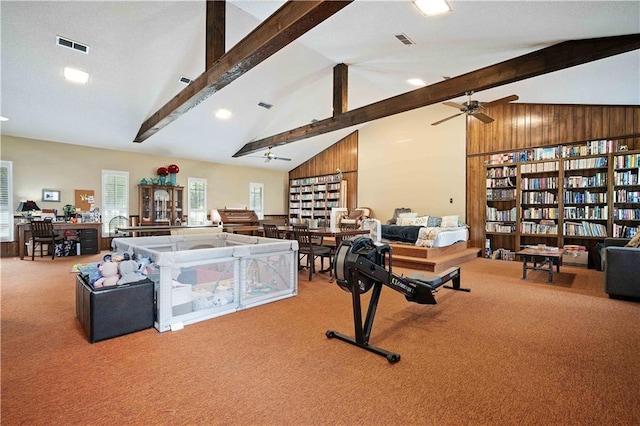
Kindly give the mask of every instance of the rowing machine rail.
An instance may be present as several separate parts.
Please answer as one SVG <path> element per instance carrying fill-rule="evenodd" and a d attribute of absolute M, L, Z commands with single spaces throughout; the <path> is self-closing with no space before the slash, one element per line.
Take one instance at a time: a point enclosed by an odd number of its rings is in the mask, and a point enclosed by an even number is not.
<path fill-rule="evenodd" d="M 332 330 L 326 332 L 327 338 L 336 338 L 361 348 L 385 357 L 391 364 L 400 361 L 400 354 L 370 345 L 369 340 L 377 306 L 383 284 L 403 294 L 408 301 L 421 304 L 437 304 L 434 293 L 442 286 L 449 289 L 469 292 L 470 289 L 460 287 L 460 267 L 453 267 L 439 274 L 428 277 L 423 276 L 405 277 L 392 273 L 392 252 L 390 246 L 386 244 L 374 243 L 369 237 L 358 237 L 354 239 L 343 240 L 336 252 L 334 264 L 334 276 L 338 285 L 344 290 L 352 294 L 352 298 L 355 334 L 353 338 Z M 373 287 L 373 291 L 363 325 L 362 319 L 361 296 Z M 444 285 L 447 281 L 452 281 L 453 285 Z"/>

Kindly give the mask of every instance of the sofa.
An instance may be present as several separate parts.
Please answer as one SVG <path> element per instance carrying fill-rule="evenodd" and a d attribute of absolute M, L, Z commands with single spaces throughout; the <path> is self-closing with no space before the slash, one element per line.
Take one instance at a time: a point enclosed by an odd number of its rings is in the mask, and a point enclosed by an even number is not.
<path fill-rule="evenodd" d="M 605 272 L 605 291 L 611 298 L 622 297 L 640 298 L 640 248 L 623 247 L 630 239 L 618 238 L 606 238 L 604 244 L 604 253 L 603 260 Z"/>

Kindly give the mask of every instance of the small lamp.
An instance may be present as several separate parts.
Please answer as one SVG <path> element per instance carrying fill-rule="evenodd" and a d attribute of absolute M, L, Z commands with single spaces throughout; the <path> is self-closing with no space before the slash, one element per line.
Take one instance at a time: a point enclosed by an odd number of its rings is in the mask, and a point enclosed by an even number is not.
<path fill-rule="evenodd" d="M 33 211 L 41 210 L 40 209 L 36 203 L 32 200 L 29 200 L 25 201 L 21 201 L 18 207 L 18 211 L 22 213 L 24 218 L 31 218 L 33 214 Z"/>

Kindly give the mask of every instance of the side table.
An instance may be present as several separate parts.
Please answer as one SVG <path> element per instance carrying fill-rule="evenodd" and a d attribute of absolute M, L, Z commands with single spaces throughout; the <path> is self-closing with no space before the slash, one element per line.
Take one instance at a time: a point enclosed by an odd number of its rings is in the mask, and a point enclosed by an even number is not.
<path fill-rule="evenodd" d="M 553 266 L 555 263 L 558 274 L 560 271 L 560 263 L 565 250 L 560 248 L 551 250 L 547 249 L 542 250 L 534 248 L 527 248 L 516 253 L 516 254 L 524 258 L 523 265 L 523 279 L 526 279 L 527 270 L 543 270 L 549 272 L 548 282 L 553 282 Z M 530 260 L 533 265 L 528 265 Z"/>

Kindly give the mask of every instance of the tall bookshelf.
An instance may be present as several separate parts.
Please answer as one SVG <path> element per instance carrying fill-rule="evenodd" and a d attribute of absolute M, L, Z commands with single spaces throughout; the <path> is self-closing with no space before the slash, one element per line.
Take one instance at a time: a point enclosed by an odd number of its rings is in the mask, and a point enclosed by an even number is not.
<path fill-rule="evenodd" d="M 602 140 L 583 143 L 531 149 L 510 153 L 491 156 L 485 167 L 487 186 L 485 230 L 485 238 L 490 242 L 492 250 L 503 248 L 516 251 L 526 245 L 542 244 L 560 247 L 569 244 L 594 246 L 608 236 L 619 236 L 630 237 L 640 229 L 640 151 L 618 151 L 618 141 Z"/>
<path fill-rule="evenodd" d="M 612 197 L 613 215 L 612 236 L 617 237 L 629 238 L 638 233 L 640 226 L 640 151 L 617 152 L 613 157 L 613 193 Z"/>
<path fill-rule="evenodd" d="M 495 243 L 504 246 L 510 246 L 509 242 L 516 235 L 517 211 L 517 168 L 515 164 L 487 165 L 486 170 L 486 214 L 485 231 L 492 247 Z"/>
<path fill-rule="evenodd" d="M 561 207 L 560 187 L 558 174 L 560 169 L 560 160 L 539 160 L 518 164 L 520 174 L 520 202 L 519 245 L 543 244 L 553 246 L 558 245 L 560 219 L 559 214 Z"/>
<path fill-rule="evenodd" d="M 327 175 L 297 179 L 291 179 L 289 187 L 289 220 L 291 224 L 302 223 L 307 223 L 312 220 L 317 221 L 318 227 L 329 226 L 331 210 L 334 207 L 345 207 L 347 200 L 347 184 L 346 180 L 341 180 L 338 174 Z"/>

